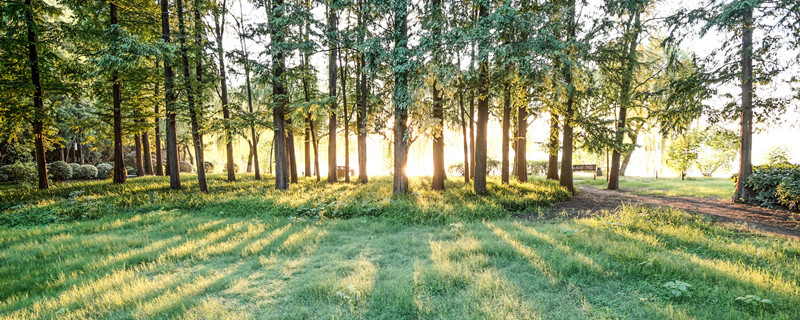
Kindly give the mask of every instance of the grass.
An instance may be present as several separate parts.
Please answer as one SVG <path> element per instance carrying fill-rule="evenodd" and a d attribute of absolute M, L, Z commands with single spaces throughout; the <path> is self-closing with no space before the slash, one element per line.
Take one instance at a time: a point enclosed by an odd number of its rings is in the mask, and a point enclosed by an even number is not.
<path fill-rule="evenodd" d="M 620 188 L 635 194 L 643 195 L 666 196 L 696 197 L 722 199 L 729 199 L 732 197 L 735 187 L 731 179 L 721 178 L 699 177 L 688 177 L 683 181 L 678 178 L 658 178 L 658 179 L 647 177 L 620 177 Z M 575 184 L 580 185 L 588 185 L 596 187 L 606 187 L 607 183 L 604 177 L 599 177 L 594 180 L 590 177 L 580 176 L 575 176 Z"/>
<path fill-rule="evenodd" d="M 182 181 L 185 189 L 171 192 L 168 180 L 163 177 L 147 177 L 131 179 L 124 185 L 115 185 L 107 181 L 87 181 L 55 184 L 50 191 L 27 188 L 0 188 L 0 226 L 30 226 L 58 222 L 92 219 L 112 213 L 136 214 L 155 210 L 187 209 L 224 216 L 254 217 L 277 216 L 301 216 L 315 218 L 348 218 L 364 216 L 379 217 L 402 223 L 445 223 L 507 217 L 512 213 L 536 212 L 543 207 L 569 198 L 569 194 L 552 182 L 538 181 L 533 183 L 502 185 L 495 178 L 488 181 L 490 192 L 485 198 L 475 195 L 471 187 L 459 182 L 448 181 L 446 193 L 430 191 L 430 179 L 411 179 L 411 194 L 392 198 L 392 182 L 390 177 L 377 177 L 367 184 L 342 184 L 329 185 L 305 178 L 285 192 L 275 190 L 272 178 L 268 177 L 261 181 L 255 181 L 251 175 L 240 175 L 239 180 L 231 184 L 221 175 L 209 175 L 209 194 L 198 192 L 196 178 L 192 175 L 184 175 Z"/>
<path fill-rule="evenodd" d="M 712 318 L 717 319 L 797 319 L 800 315 L 800 241 L 781 238 L 756 236 L 745 231 L 714 225 L 711 221 L 676 210 L 631 206 L 596 218 L 525 221 L 506 218 L 461 220 L 457 204 L 438 201 L 422 189 L 409 199 L 392 200 L 443 208 L 445 213 L 426 223 L 407 223 L 407 219 L 394 220 L 383 215 L 354 217 L 349 219 L 319 219 L 312 215 L 261 213 L 269 204 L 248 209 L 260 200 L 274 204 L 295 197 L 299 207 L 310 191 L 298 187 L 279 197 L 257 182 L 241 181 L 234 186 L 214 182 L 234 189 L 253 184 L 252 196 L 249 187 L 230 198 L 217 189 L 194 205 L 180 206 L 182 192 L 167 192 L 177 200 L 158 200 L 158 205 L 172 204 L 172 209 L 139 211 L 123 206 L 118 213 L 106 212 L 91 219 L 30 226 L 0 227 L 0 319 L 58 318 L 73 319 L 183 318 L 336 319 L 566 319 L 591 318 L 672 319 Z M 62 185 L 46 195 L 17 190 L 27 206 L 44 206 L 61 201 L 44 199 L 74 192 L 79 185 Z M 85 184 L 87 201 L 117 203 L 122 195 L 112 186 Z M 663 284 L 677 280 L 690 284 L 691 296 L 675 297 Z M 772 304 L 749 305 L 735 298 L 750 295 L 772 300 Z M 378 192 L 383 186 L 346 186 L 353 192 Z M 536 197 L 549 198 L 555 191 L 540 188 Z M 259 197 L 227 207 L 236 197 Z M 490 207 L 502 197 L 496 192 L 484 206 Z M 310 187 L 316 193 L 342 186 Z M 419 190 L 428 180 L 416 180 L 413 187 Z M 465 195 L 450 184 L 451 193 Z M 521 188 L 539 188 L 538 182 Z M 478 205 L 474 200 L 460 206 Z M 389 183 L 378 178 L 376 185 Z"/>

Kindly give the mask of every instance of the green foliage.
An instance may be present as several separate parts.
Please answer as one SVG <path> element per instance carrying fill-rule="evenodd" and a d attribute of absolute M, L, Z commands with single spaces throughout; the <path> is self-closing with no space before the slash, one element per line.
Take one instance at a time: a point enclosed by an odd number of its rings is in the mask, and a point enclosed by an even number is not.
<path fill-rule="evenodd" d="M 695 162 L 697 169 L 705 176 L 710 176 L 717 171 L 721 169 L 730 169 L 738 150 L 739 144 L 739 138 L 737 133 L 733 131 L 720 128 L 709 128 L 700 133 L 700 138 L 702 146 Z"/>
<path fill-rule="evenodd" d="M 97 164 L 98 175 L 97 173 L 97 178 L 101 179 L 105 179 L 109 177 L 109 172 L 110 174 L 113 169 L 113 164 L 109 163 L 102 163 L 98 165 Z"/>
<path fill-rule="evenodd" d="M 98 174 L 98 170 L 94 165 L 88 164 L 84 164 L 86 165 L 81 165 L 74 174 L 73 173 L 74 178 L 79 179 L 88 180 L 96 178 Z"/>
<path fill-rule="evenodd" d="M 690 131 L 690 132 L 680 135 L 674 139 L 667 149 L 666 155 L 666 163 L 669 168 L 681 174 L 682 178 L 698 158 L 701 145 L 701 136 L 695 131 Z"/>
<path fill-rule="evenodd" d="M 81 165 L 77 163 L 69 163 L 70 166 L 72 170 L 73 174 L 73 178 L 77 178 L 75 175 L 79 169 Z"/>
<path fill-rule="evenodd" d="M 48 173 L 54 181 L 64 181 L 72 178 L 73 174 L 72 167 L 67 163 L 63 161 L 56 161 L 48 164 Z"/>
<path fill-rule="evenodd" d="M 37 181 L 37 171 L 35 163 L 27 162 L 26 163 L 20 162 L 16 162 L 16 163 L 0 167 L 0 175 L 3 175 L 7 177 L 7 181 L 24 184 L 29 183 L 33 183 Z"/>
<path fill-rule="evenodd" d="M 234 163 L 234 173 L 238 173 L 240 169 L 238 163 Z M 223 168 L 223 173 L 227 174 L 228 170 L 227 169 L 227 165 L 224 165 Z"/>
<path fill-rule="evenodd" d="M 669 290 L 671 296 L 675 298 L 688 297 L 692 297 L 692 292 L 688 290 L 691 286 L 690 284 L 677 280 L 673 280 L 675 281 L 670 281 L 664 284 L 663 287 Z"/>
<path fill-rule="evenodd" d="M 767 165 L 757 166 L 753 168 L 753 173 L 746 182 L 746 186 L 753 189 L 756 193 L 756 197 L 752 200 L 759 205 L 772 208 L 779 206 L 784 206 L 794 210 L 800 209 L 800 165 L 784 164 L 780 165 Z"/>
<path fill-rule="evenodd" d="M 787 146 L 776 146 L 771 148 L 767 151 L 766 158 L 766 164 L 774 166 L 786 165 L 791 164 L 791 149 Z"/>
<path fill-rule="evenodd" d="M 772 305 L 772 301 L 770 299 L 762 298 L 758 296 L 754 295 L 748 295 L 744 296 L 740 296 L 735 299 L 735 301 L 738 301 L 745 304 L 753 306 L 761 306 L 763 307 L 768 305 Z"/>
<path fill-rule="evenodd" d="M 547 171 L 548 167 L 548 161 L 546 160 L 527 160 L 527 169 L 530 174 L 535 175 L 545 175 Z"/>

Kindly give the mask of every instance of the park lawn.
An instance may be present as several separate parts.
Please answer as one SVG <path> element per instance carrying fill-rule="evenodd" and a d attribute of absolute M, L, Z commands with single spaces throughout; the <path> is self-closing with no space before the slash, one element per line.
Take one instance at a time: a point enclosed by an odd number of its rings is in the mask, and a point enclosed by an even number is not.
<path fill-rule="evenodd" d="M 255 201 L 269 199 L 269 184 L 244 180 L 231 187 L 257 185 L 246 202 L 236 202 L 222 195 L 205 195 L 200 205 L 182 207 L 162 199 L 155 202 L 172 208 L 141 211 L 119 206 L 117 186 L 86 184 L 87 192 L 70 200 L 113 204 L 120 212 L 63 220 L 0 227 L 0 319 L 57 318 L 138 318 L 395 319 L 632 318 L 797 319 L 800 315 L 800 241 L 762 236 L 715 225 L 706 219 L 675 210 L 632 206 L 602 217 L 527 221 L 508 218 L 459 219 L 448 200 L 440 203 L 445 221 L 434 219 L 418 223 L 408 218 L 394 219 L 378 214 L 334 219 L 264 210 Z M 406 198 L 396 199 L 421 215 L 429 192 L 420 190 Z M 523 187 L 539 199 L 554 197 L 557 192 L 538 181 Z M 35 193 L 19 193 L 20 201 L 30 206 L 45 207 L 59 203 L 38 198 Z M 662 285 L 675 279 L 692 285 L 679 298 Z M 379 191 L 391 180 L 377 179 L 374 186 L 345 186 L 366 193 Z M 750 305 L 735 299 L 749 295 L 771 300 L 771 304 Z M 276 198 L 307 198 L 305 188 L 295 188 Z M 50 196 L 76 192 L 73 185 L 58 186 Z M 469 197 L 463 205 L 492 206 Z M 169 192 L 180 202 L 189 191 Z M 411 186 L 421 188 L 428 180 L 415 180 Z M 316 187 L 315 192 L 343 186 Z M 462 194 L 455 184 L 449 194 Z M 152 178 L 146 185 L 165 180 Z"/>
<path fill-rule="evenodd" d="M 694 197 L 723 199 L 729 199 L 732 197 L 735 187 L 731 179 L 727 178 L 695 177 L 688 177 L 683 181 L 676 177 L 660 178 L 656 179 L 651 177 L 620 177 L 620 189 L 641 195 Z M 593 180 L 591 176 L 575 176 L 575 185 L 586 185 L 603 188 L 608 186 L 604 176 Z"/>

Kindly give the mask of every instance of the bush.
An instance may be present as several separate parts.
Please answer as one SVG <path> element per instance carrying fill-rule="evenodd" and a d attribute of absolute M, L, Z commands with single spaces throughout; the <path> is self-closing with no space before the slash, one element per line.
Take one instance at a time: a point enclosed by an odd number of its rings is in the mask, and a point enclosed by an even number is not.
<path fill-rule="evenodd" d="M 766 155 L 767 164 L 775 166 L 791 164 L 790 160 L 791 156 L 791 149 L 786 146 L 776 146 L 769 149 Z"/>
<path fill-rule="evenodd" d="M 785 206 L 791 209 L 797 210 L 800 205 L 800 165 L 784 164 L 780 165 L 764 165 L 754 167 L 753 175 L 748 178 L 745 185 L 756 192 L 755 202 L 759 205 L 772 208 L 780 205 Z"/>
<path fill-rule="evenodd" d="M 26 182 L 36 182 L 38 178 L 37 174 L 37 170 L 35 164 L 29 162 L 25 163 L 17 162 L 13 164 L 0 167 L 0 174 L 7 176 L 6 181 L 21 183 Z"/>
<path fill-rule="evenodd" d="M 448 170 L 451 175 L 464 176 L 464 165 L 463 161 L 458 163 L 452 164 L 448 167 Z"/>
<path fill-rule="evenodd" d="M 69 164 L 71 167 L 73 173 L 73 177 L 71 178 L 79 178 L 75 176 L 76 172 L 77 172 L 81 165 L 77 163 L 69 163 Z"/>
<path fill-rule="evenodd" d="M 214 171 L 215 167 L 215 165 L 211 162 L 205 161 L 204 164 L 204 171 L 207 173 L 211 173 Z"/>
<path fill-rule="evenodd" d="M 546 160 L 528 160 L 527 163 L 527 169 L 531 175 L 545 175 L 547 172 L 548 165 L 548 161 Z"/>
<path fill-rule="evenodd" d="M 137 175 L 137 169 L 131 166 L 126 166 L 126 175 Z"/>
<path fill-rule="evenodd" d="M 81 165 L 78 169 L 74 174 L 74 176 L 78 179 L 92 179 L 96 178 L 98 174 L 98 170 L 95 166 L 90 164 L 85 164 L 87 165 Z"/>
<path fill-rule="evenodd" d="M 234 173 L 238 173 L 239 171 L 239 165 L 235 163 L 234 164 Z M 224 165 L 223 168 L 223 173 L 227 173 L 228 169 L 227 171 L 227 165 Z"/>
<path fill-rule="evenodd" d="M 48 164 L 48 172 L 51 178 L 55 181 L 64 181 L 70 179 L 73 175 L 73 171 L 71 166 L 67 163 L 63 161 L 55 161 L 55 162 Z"/>
<path fill-rule="evenodd" d="M 102 163 L 97 166 L 98 173 L 97 178 L 101 179 L 105 179 L 109 177 L 109 173 L 113 170 L 113 165 L 109 163 Z"/>
<path fill-rule="evenodd" d="M 193 171 L 193 167 L 191 163 L 190 162 L 182 161 L 179 163 L 180 172 L 189 173 L 190 173 Z"/>

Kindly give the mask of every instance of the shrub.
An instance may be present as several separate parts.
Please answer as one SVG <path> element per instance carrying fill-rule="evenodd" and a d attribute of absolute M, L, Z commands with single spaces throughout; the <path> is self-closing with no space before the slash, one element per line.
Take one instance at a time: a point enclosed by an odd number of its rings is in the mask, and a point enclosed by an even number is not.
<path fill-rule="evenodd" d="M 791 149 L 786 146 L 776 146 L 769 149 L 766 155 L 767 164 L 776 166 L 780 165 L 784 165 L 791 164 L 790 160 L 791 156 Z"/>
<path fill-rule="evenodd" d="M 97 177 L 100 179 L 105 179 L 109 177 L 109 173 L 113 170 L 113 165 L 109 163 L 102 163 L 97 166 L 98 173 Z"/>
<path fill-rule="evenodd" d="M 37 170 L 35 164 L 29 162 L 27 163 L 17 162 L 13 164 L 0 167 L 0 174 L 7 176 L 7 181 L 15 182 L 19 183 L 28 182 L 34 182 L 38 180 L 37 174 Z"/>
<path fill-rule="evenodd" d="M 112 169 L 108 171 L 106 175 L 106 179 L 113 179 L 114 173 L 114 169 L 112 165 Z M 129 171 L 126 169 L 131 167 L 126 167 L 124 174 L 127 175 Z"/>
<path fill-rule="evenodd" d="M 772 208 L 781 205 L 797 210 L 800 203 L 800 165 L 783 164 L 781 165 L 764 165 L 754 167 L 753 173 L 747 180 L 745 185 L 756 192 L 755 202 L 759 205 Z"/>
<path fill-rule="evenodd" d="M 77 163 L 69 163 L 69 164 L 71 167 L 73 174 L 73 178 L 79 178 L 75 176 L 76 172 L 77 172 L 81 165 Z"/>
<path fill-rule="evenodd" d="M 81 165 L 78 169 L 74 174 L 74 178 L 75 177 L 79 179 L 92 179 L 96 178 L 98 174 L 98 170 L 95 166 L 90 164 L 85 164 L 87 165 Z"/>
<path fill-rule="evenodd" d="M 55 162 L 48 164 L 48 172 L 51 178 L 55 181 L 64 181 L 70 179 L 73 175 L 73 171 L 71 166 L 67 163 L 63 161 L 55 161 Z"/>
<path fill-rule="evenodd" d="M 239 171 L 239 165 L 236 163 L 234 163 L 234 173 L 238 173 Z M 223 173 L 227 173 L 227 165 L 224 165 L 223 168 Z"/>
<path fill-rule="evenodd" d="M 190 162 L 182 161 L 179 163 L 180 172 L 190 173 L 193 171 L 193 167 L 191 163 Z"/>
<path fill-rule="evenodd" d="M 137 169 L 131 166 L 126 166 L 126 175 L 137 175 Z"/>
<path fill-rule="evenodd" d="M 212 162 L 205 161 L 204 164 L 204 170 L 206 173 L 210 173 L 214 172 L 215 166 Z"/>
<path fill-rule="evenodd" d="M 448 167 L 448 170 L 451 175 L 464 176 L 464 165 L 463 161 L 458 163 L 452 164 Z"/>
<path fill-rule="evenodd" d="M 531 175 L 545 175 L 547 171 L 548 165 L 548 161 L 546 160 L 528 160 L 527 163 L 527 169 Z"/>

